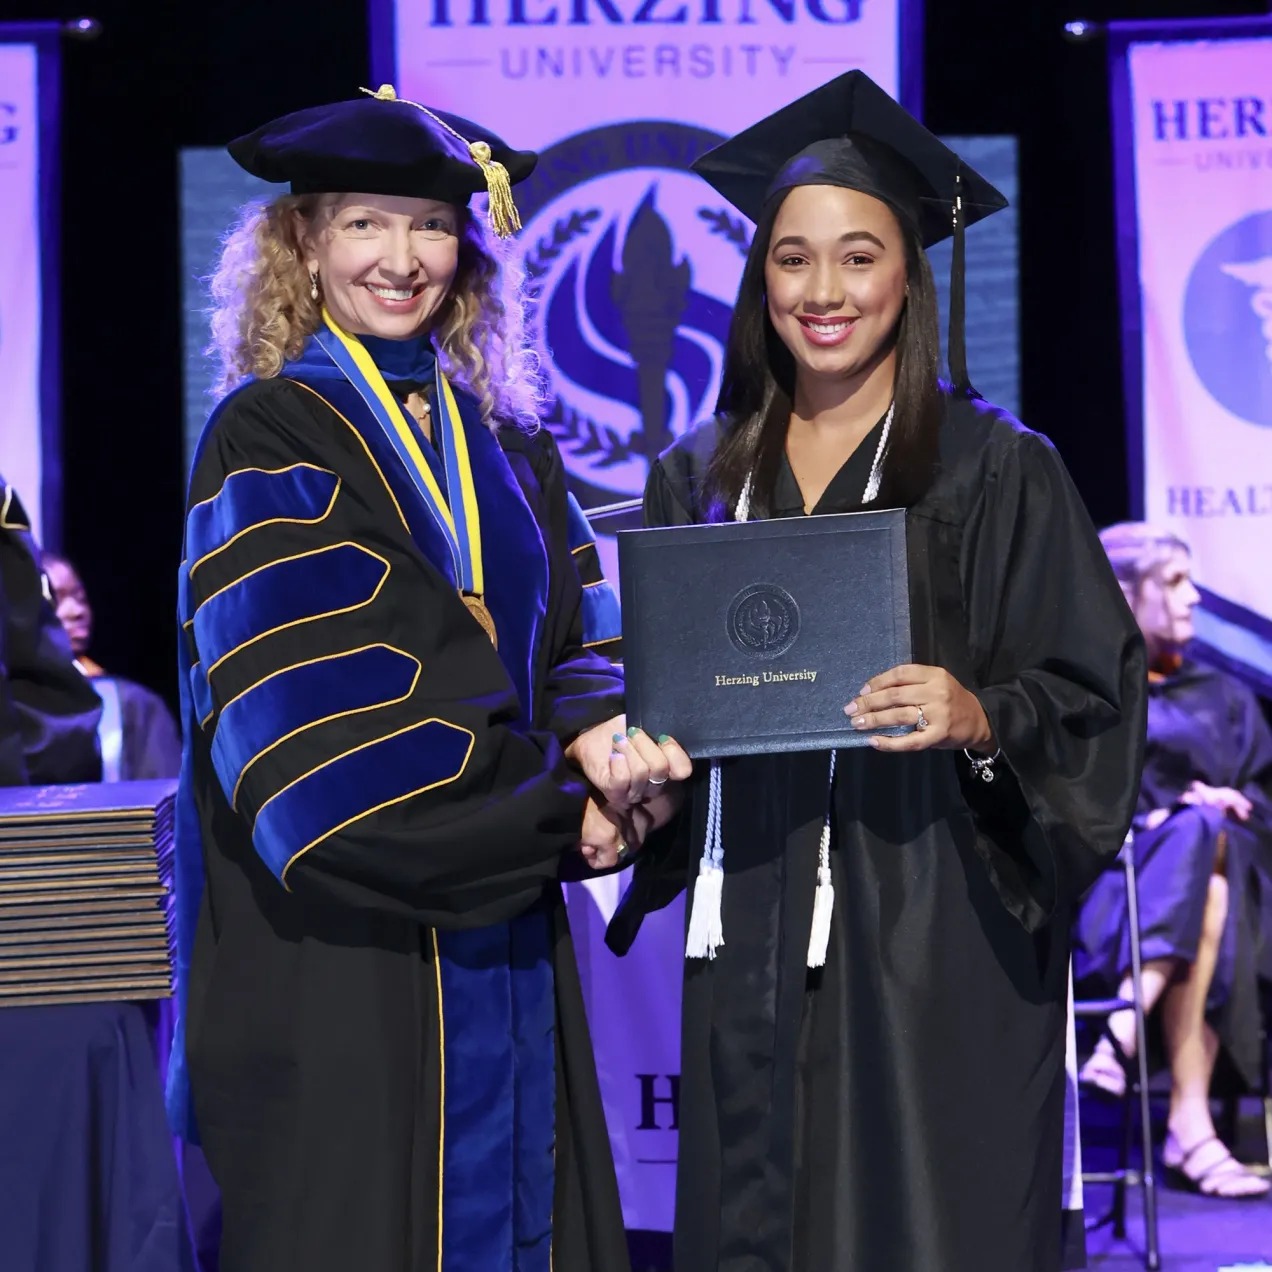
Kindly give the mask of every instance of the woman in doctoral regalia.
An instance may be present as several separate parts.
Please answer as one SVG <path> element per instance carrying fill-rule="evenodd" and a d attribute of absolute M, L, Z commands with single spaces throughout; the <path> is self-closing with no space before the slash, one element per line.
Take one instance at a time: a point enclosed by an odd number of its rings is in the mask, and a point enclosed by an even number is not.
<path fill-rule="evenodd" d="M 228 392 L 212 415 L 194 455 L 180 583 L 185 738 L 178 834 L 179 985 L 186 1007 L 169 1088 L 171 1113 L 189 1133 L 185 1064 L 197 1127 L 224 1200 L 222 1267 L 233 1272 L 626 1270 L 627 1260 L 617 1193 L 558 877 L 580 839 L 586 788 L 569 760 L 624 779 L 629 801 L 671 770 L 666 752 L 642 736 L 609 762 L 623 693 L 620 673 L 600 652 L 617 634 L 617 604 L 605 583 L 583 589 L 571 549 L 587 556 L 586 523 L 566 495 L 560 457 L 535 418 L 534 365 L 522 337 L 520 305 L 498 245 L 468 199 L 484 191 L 496 235 L 517 227 L 510 185 L 529 174 L 535 159 L 461 119 L 398 100 L 390 89 L 285 117 L 230 145 L 243 168 L 292 192 L 249 212 L 227 240 L 213 287 L 213 330 Z M 630 814 L 590 826 L 587 841 L 600 865 L 636 827 Z"/>
<path fill-rule="evenodd" d="M 966 376 L 962 329 L 962 227 L 1004 206 L 1006 200 L 859 72 L 850 72 L 700 158 L 694 169 L 757 225 L 730 330 L 718 418 L 679 440 L 650 472 L 645 515 L 651 526 L 906 507 L 913 665 L 883 669 L 843 708 L 871 745 L 838 751 L 725 759 L 699 778 L 679 820 L 648 841 L 610 939 L 621 950 L 644 913 L 689 886 L 675 1246 L 677 1272 L 863 1272 L 1048 1272 L 1059 1267 L 1069 921 L 1077 898 L 1118 850 L 1133 812 L 1142 751 L 1145 661 L 1142 643 L 1086 513 L 1052 445 L 973 393 Z M 949 387 L 938 382 L 938 301 L 924 248 L 956 233 Z M 886 600 L 845 594 L 845 622 Z"/>
<path fill-rule="evenodd" d="M 1210 1084 L 1221 1047 L 1244 1082 L 1258 1090 L 1264 1058 L 1259 977 L 1272 978 L 1272 752 L 1272 734 L 1256 696 L 1237 680 L 1186 655 L 1194 633 L 1193 610 L 1201 598 L 1192 581 L 1190 549 L 1178 536 L 1144 523 L 1123 523 L 1103 530 L 1101 540 L 1143 634 L 1150 655 L 1147 749 L 1134 838 L 1145 1011 L 1157 1011 L 1171 1075 L 1171 1100 L 1162 1160 L 1173 1184 L 1223 1199 L 1266 1197 L 1270 1186 L 1236 1160 L 1216 1132 L 1210 1109 Z M 1114 871 L 1098 879 L 1084 900 L 1075 929 L 1075 973 L 1129 999 L 1131 991 L 1125 884 Z M 1124 1095 L 1137 1043 L 1132 1011 L 1115 1012 L 1079 1078 L 1089 1088 L 1119 1100 Z"/>

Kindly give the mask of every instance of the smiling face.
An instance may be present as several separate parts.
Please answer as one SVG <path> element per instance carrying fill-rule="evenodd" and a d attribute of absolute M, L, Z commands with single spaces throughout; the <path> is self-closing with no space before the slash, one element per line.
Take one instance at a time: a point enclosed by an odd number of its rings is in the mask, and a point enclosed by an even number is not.
<path fill-rule="evenodd" d="M 365 194 L 346 194 L 322 205 L 315 219 L 301 234 L 308 270 L 318 274 L 322 300 L 336 323 L 346 331 L 392 339 L 407 339 L 427 329 L 443 303 L 457 272 L 461 211 L 453 205 L 425 199 Z"/>
<path fill-rule="evenodd" d="M 91 642 L 93 616 L 82 581 L 70 566 L 59 559 L 49 559 L 46 563 L 46 572 L 52 592 L 57 617 L 69 639 L 73 653 L 77 656 L 86 652 Z"/>
<path fill-rule="evenodd" d="M 765 271 L 768 314 L 774 328 L 796 361 L 797 375 L 848 380 L 870 370 L 889 352 L 907 294 L 907 266 L 904 236 L 895 215 L 883 202 L 862 193 L 831 186 L 797 186 L 787 194 L 774 221 Z"/>

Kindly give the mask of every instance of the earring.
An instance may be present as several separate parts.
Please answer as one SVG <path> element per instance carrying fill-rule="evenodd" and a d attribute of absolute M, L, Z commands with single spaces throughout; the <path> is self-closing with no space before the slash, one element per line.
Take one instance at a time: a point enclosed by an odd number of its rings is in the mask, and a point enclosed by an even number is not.
<path fill-rule="evenodd" d="M 316 301 L 319 299 L 318 276 L 317 271 L 310 271 L 311 285 L 311 298 Z"/>

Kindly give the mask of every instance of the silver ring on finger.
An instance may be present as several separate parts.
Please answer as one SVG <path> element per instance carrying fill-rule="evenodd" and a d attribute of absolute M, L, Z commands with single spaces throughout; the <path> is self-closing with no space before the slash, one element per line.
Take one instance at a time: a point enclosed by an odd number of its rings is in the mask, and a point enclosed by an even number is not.
<path fill-rule="evenodd" d="M 655 779 L 651 777 L 647 780 L 649 785 L 659 787 L 663 785 L 668 781 L 667 777 L 660 779 Z"/>
<path fill-rule="evenodd" d="M 622 861 L 629 851 L 629 847 L 625 841 L 620 841 L 616 855 L 618 860 Z"/>
<path fill-rule="evenodd" d="M 916 721 L 916 729 L 920 731 L 926 730 L 929 726 L 929 722 L 924 713 L 923 707 L 920 705 L 918 708 L 918 717 Z"/>

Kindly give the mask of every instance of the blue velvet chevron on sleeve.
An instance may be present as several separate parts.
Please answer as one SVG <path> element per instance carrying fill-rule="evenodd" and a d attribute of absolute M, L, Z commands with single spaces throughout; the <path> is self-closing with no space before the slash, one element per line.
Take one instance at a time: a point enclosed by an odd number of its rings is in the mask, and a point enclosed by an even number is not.
<path fill-rule="evenodd" d="M 621 612 L 616 590 L 604 576 L 592 528 L 574 495 L 570 492 L 567 496 L 569 545 L 583 586 L 583 643 L 588 648 L 601 647 L 598 652 L 615 659 L 619 652 L 617 642 L 621 641 Z"/>
<path fill-rule="evenodd" d="M 210 735 L 212 762 L 226 799 L 249 820 L 254 848 L 273 874 L 285 884 L 288 867 L 317 844 L 365 816 L 456 780 L 468 763 L 475 737 L 470 729 L 435 716 L 401 711 L 420 683 L 421 658 L 389 642 L 360 639 L 387 626 L 386 609 L 375 604 L 391 578 L 392 564 L 384 554 L 345 537 L 336 524 L 326 524 L 340 496 L 341 482 L 333 473 L 307 463 L 277 469 L 247 468 L 229 473 L 216 495 L 193 506 L 187 524 L 187 560 L 182 590 L 189 615 L 186 625 L 200 658 L 190 671 L 191 694 L 200 725 Z M 316 545 L 296 551 L 298 533 Z"/>

